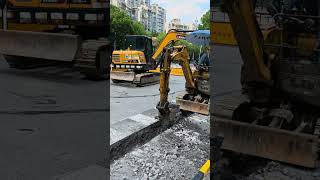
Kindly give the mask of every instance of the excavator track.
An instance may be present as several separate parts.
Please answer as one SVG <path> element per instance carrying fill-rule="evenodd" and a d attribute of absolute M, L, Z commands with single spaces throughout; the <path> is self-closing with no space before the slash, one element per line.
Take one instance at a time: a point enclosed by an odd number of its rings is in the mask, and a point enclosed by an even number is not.
<path fill-rule="evenodd" d="M 108 58 L 109 60 L 108 53 L 108 44 L 109 44 L 107 40 L 105 39 L 100 39 L 98 40 L 87 40 L 82 43 L 81 48 L 79 53 L 80 55 L 76 58 L 74 66 L 77 69 L 88 78 L 91 79 L 97 80 L 102 79 L 107 79 L 109 76 L 110 68 Z"/>

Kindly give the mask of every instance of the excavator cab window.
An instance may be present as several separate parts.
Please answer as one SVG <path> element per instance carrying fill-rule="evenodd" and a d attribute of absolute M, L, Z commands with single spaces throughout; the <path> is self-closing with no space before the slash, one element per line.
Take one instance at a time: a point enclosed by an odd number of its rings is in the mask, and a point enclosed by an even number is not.
<path fill-rule="evenodd" d="M 127 36 L 126 39 L 126 47 L 132 49 L 130 50 L 145 51 L 145 38 L 141 36 Z"/>
<path fill-rule="evenodd" d="M 127 48 L 129 48 L 132 50 L 140 51 L 144 52 L 145 58 L 146 56 L 147 63 L 151 63 L 151 58 L 153 54 L 153 50 L 152 39 L 146 36 L 127 36 L 126 39 L 125 43 Z"/>
<path fill-rule="evenodd" d="M 152 39 L 148 38 L 146 38 L 146 47 L 145 56 L 147 60 L 147 63 L 152 63 L 151 60 L 151 58 L 153 54 L 154 50 L 152 42 Z"/>

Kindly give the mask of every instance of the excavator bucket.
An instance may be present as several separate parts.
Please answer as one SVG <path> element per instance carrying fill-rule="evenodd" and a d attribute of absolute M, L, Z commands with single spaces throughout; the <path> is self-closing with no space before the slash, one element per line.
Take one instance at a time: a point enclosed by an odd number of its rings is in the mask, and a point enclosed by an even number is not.
<path fill-rule="evenodd" d="M 18 56 L 35 58 L 51 60 L 64 61 L 73 61 L 75 58 L 81 43 L 81 39 L 76 35 L 63 34 L 53 33 L 33 32 L 25 31 L 0 30 L 0 54 L 12 56 Z"/>
<path fill-rule="evenodd" d="M 231 117 L 234 115 L 235 110 L 241 103 L 246 101 L 247 97 L 238 92 L 224 95 L 215 98 L 214 103 L 213 111 L 210 113 L 214 123 L 211 127 L 211 131 L 213 136 L 225 137 L 222 145 L 222 149 L 244 154 L 259 157 L 261 157 L 273 160 L 310 168 L 317 168 L 320 164 L 319 152 L 320 142 L 319 138 L 320 120 L 317 120 L 314 131 L 314 133 L 303 133 L 299 131 L 268 126 L 270 124 L 260 124 L 255 122 L 248 122 L 235 120 Z"/>
<path fill-rule="evenodd" d="M 319 139 L 316 135 L 306 134 L 274 128 L 241 122 L 223 118 L 214 117 L 213 131 L 213 135 L 224 136 L 224 141 L 221 149 L 223 149 L 250 155 L 267 158 L 274 160 L 306 167 L 313 168 L 319 167 L 319 147 L 320 143 Z"/>
<path fill-rule="evenodd" d="M 209 115 L 209 108 L 210 104 L 206 102 L 197 102 L 196 100 L 192 100 L 188 99 L 189 100 L 184 99 L 185 94 L 179 94 L 181 95 L 177 95 L 176 100 L 176 104 L 180 106 L 178 107 L 182 110 L 190 112 L 199 113 L 205 115 Z"/>

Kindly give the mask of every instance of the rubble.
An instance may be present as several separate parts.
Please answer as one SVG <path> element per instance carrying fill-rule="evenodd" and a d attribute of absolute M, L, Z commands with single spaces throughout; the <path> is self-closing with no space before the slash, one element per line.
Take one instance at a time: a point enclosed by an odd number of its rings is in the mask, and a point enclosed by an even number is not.
<path fill-rule="evenodd" d="M 191 179 L 198 171 L 201 166 L 209 157 L 209 127 L 208 118 L 193 118 L 192 116 L 181 121 L 180 122 L 153 139 L 151 141 L 127 154 L 123 157 L 115 161 L 111 165 L 111 179 L 115 180 L 134 179 L 144 179 L 148 180 L 155 179 L 165 180 L 170 179 Z M 196 125 L 195 126 L 195 121 L 204 121 Z"/>

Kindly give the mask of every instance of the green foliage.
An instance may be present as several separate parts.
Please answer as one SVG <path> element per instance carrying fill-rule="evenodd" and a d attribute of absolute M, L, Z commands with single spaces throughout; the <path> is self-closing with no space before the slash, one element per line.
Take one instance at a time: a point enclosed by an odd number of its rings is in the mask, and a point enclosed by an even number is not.
<path fill-rule="evenodd" d="M 144 26 L 140 23 L 131 19 L 131 18 L 128 14 L 117 7 L 112 5 L 111 6 L 111 14 L 110 12 L 111 18 L 111 33 L 112 35 L 116 45 L 116 49 L 123 49 L 127 48 L 124 43 L 125 37 L 127 35 L 149 35 L 150 33 L 145 30 Z"/>
<path fill-rule="evenodd" d="M 186 46 L 189 52 L 190 59 L 193 60 L 192 58 L 193 58 L 193 53 L 194 55 L 195 60 L 194 58 L 194 60 L 197 61 L 200 53 L 200 46 L 193 45 L 193 44 L 185 40 L 181 40 L 177 42 L 177 45 L 182 45 Z"/>
<path fill-rule="evenodd" d="M 151 35 L 152 37 L 156 37 L 160 34 L 156 32 L 152 32 Z"/>
<path fill-rule="evenodd" d="M 159 33 L 157 36 L 154 37 L 156 37 L 158 42 L 160 43 L 164 38 L 166 35 L 166 33 L 164 32 Z"/>
<path fill-rule="evenodd" d="M 132 33 L 138 35 L 147 35 L 147 33 L 143 25 L 144 24 L 140 24 L 142 23 L 136 21 L 132 21 L 132 26 L 133 30 L 132 28 Z"/>
<path fill-rule="evenodd" d="M 201 18 L 201 20 L 200 18 L 201 23 L 198 27 L 199 30 L 210 30 L 210 10 L 208 10 Z"/>

